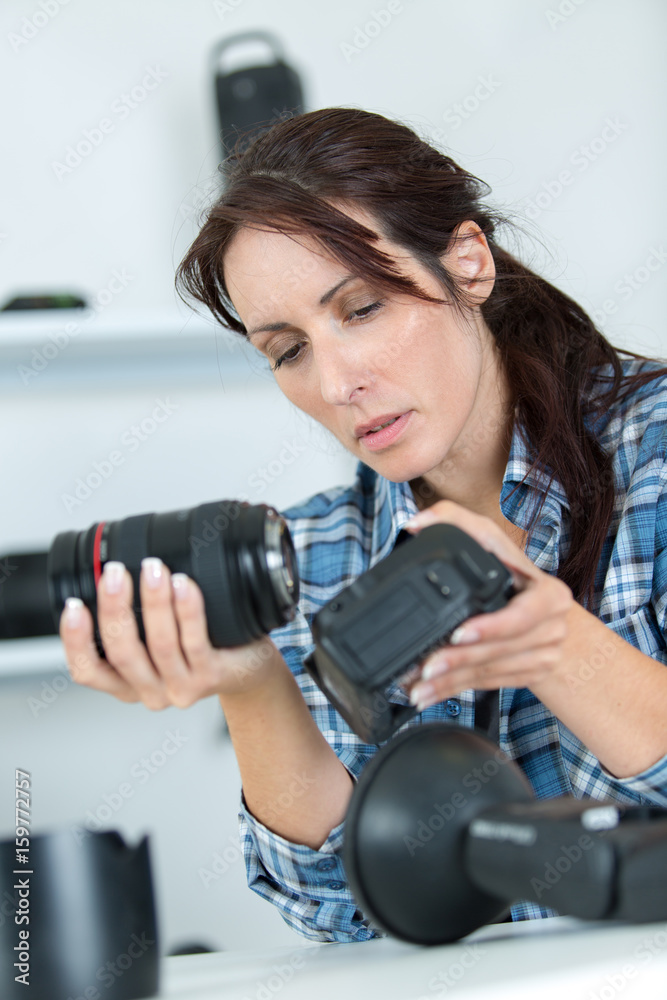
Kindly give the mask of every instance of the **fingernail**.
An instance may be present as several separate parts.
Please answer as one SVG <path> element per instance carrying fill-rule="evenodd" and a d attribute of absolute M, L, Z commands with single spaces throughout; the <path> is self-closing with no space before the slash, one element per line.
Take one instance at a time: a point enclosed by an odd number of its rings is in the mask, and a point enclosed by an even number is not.
<path fill-rule="evenodd" d="M 424 703 L 434 696 L 435 692 L 434 686 L 429 683 L 420 683 L 411 689 L 410 698 L 411 703 L 421 710 L 424 706 Z"/>
<path fill-rule="evenodd" d="M 177 600 L 182 600 L 186 598 L 188 594 L 188 583 L 189 583 L 187 575 L 182 573 L 177 573 L 172 576 L 172 586 Z"/>
<path fill-rule="evenodd" d="M 449 639 L 450 644 L 455 645 L 468 644 L 480 640 L 480 634 L 476 629 L 466 626 L 460 626 L 454 630 Z"/>
<path fill-rule="evenodd" d="M 110 561 L 104 564 L 103 575 L 103 581 L 105 592 L 110 595 L 119 593 L 122 587 L 124 578 L 125 568 L 123 563 L 114 561 Z"/>
<path fill-rule="evenodd" d="M 424 681 L 429 681 L 436 677 L 446 673 L 449 668 L 448 662 L 444 659 L 438 659 L 426 664 L 422 670 L 421 677 Z"/>
<path fill-rule="evenodd" d="M 68 597 L 65 603 L 65 623 L 68 628 L 73 629 L 80 627 L 82 620 L 82 613 L 83 603 L 81 599 L 74 597 Z"/>
<path fill-rule="evenodd" d="M 147 586 L 151 589 L 157 589 L 161 582 L 163 574 L 163 563 L 159 558 L 153 557 L 147 557 L 142 560 L 142 573 Z"/>
<path fill-rule="evenodd" d="M 420 511 L 418 514 L 413 516 L 405 523 L 403 527 L 408 530 L 420 529 L 430 524 L 435 523 L 436 519 L 430 511 Z"/>

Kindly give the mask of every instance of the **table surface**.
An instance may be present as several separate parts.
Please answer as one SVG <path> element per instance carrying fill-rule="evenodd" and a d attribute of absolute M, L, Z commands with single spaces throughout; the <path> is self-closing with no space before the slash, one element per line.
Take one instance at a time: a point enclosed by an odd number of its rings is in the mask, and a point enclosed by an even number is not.
<path fill-rule="evenodd" d="M 453 944 L 423 948 L 387 938 L 356 944 L 314 944 L 269 951 L 228 952 L 167 958 L 163 963 L 160 1000 L 271 1000 L 279 995 L 282 1000 L 430 1000 L 452 994 L 461 1000 L 572 1000 L 667 1000 L 667 924 L 622 925 L 583 922 L 569 918 L 550 919 L 488 926 Z"/>

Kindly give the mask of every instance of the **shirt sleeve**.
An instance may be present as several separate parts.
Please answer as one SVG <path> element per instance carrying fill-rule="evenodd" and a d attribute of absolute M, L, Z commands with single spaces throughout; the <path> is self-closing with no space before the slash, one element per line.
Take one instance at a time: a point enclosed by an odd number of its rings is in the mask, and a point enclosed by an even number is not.
<path fill-rule="evenodd" d="M 624 497 L 606 573 L 600 618 L 614 632 L 646 655 L 667 666 L 667 464 L 664 457 L 666 445 L 662 429 L 656 439 L 653 433 L 645 435 L 635 462 L 635 470 Z M 641 772 L 627 778 L 618 778 L 606 771 L 596 758 L 563 724 L 559 723 L 563 760 L 568 770 L 575 795 L 597 799 L 608 798 L 627 804 L 648 804 L 667 807 L 667 754 Z M 582 683 L 599 667 L 593 655 L 589 663 L 583 664 L 579 675 Z"/>
<path fill-rule="evenodd" d="M 638 775 L 622 779 L 616 778 L 602 768 L 602 773 L 618 787 L 636 795 L 641 802 L 667 807 L 667 754 L 653 765 Z"/>
<path fill-rule="evenodd" d="M 371 927 L 355 904 L 342 864 L 343 823 L 336 827 L 319 850 L 290 842 L 263 825 L 248 809 L 242 797 L 239 815 L 240 835 L 249 887 L 279 908 L 284 920 L 295 930 L 311 940 L 345 942 L 360 941 L 382 935 L 379 930 Z M 305 701 L 318 727 L 354 781 L 376 749 L 360 740 L 329 702 L 302 666 L 312 647 L 310 627 L 299 613 L 291 625 L 272 634 L 299 686 Z"/>
<path fill-rule="evenodd" d="M 578 798 L 589 797 L 595 799 L 612 799 L 621 803 L 631 805 L 647 804 L 667 807 L 667 754 L 645 770 L 636 775 L 624 778 L 617 778 L 603 768 L 599 761 L 569 729 L 559 722 L 563 759 L 569 771 L 573 794 Z"/>
<path fill-rule="evenodd" d="M 322 942 L 353 942 L 366 940 L 379 935 L 379 931 L 373 928 L 357 907 L 347 882 L 340 855 L 343 839 L 343 823 L 336 827 L 319 850 L 292 843 L 268 829 L 253 816 L 242 801 L 239 815 L 241 840 L 246 866 L 249 887 L 278 908 L 287 924 L 307 938 Z"/>

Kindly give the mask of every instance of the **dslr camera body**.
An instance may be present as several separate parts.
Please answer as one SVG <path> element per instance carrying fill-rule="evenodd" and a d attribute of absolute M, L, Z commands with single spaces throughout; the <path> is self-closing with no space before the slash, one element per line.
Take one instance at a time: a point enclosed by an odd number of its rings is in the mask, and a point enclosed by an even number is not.
<path fill-rule="evenodd" d="M 416 712 L 416 708 L 389 700 L 406 674 L 436 648 L 446 643 L 454 630 L 471 616 L 503 608 L 513 593 L 511 574 L 504 565 L 463 531 L 447 523 L 425 527 L 416 537 L 402 531 L 391 554 L 359 577 L 319 611 L 313 621 L 314 652 L 304 661 L 307 671 L 339 713 L 365 742 L 375 745 L 387 739 Z"/>

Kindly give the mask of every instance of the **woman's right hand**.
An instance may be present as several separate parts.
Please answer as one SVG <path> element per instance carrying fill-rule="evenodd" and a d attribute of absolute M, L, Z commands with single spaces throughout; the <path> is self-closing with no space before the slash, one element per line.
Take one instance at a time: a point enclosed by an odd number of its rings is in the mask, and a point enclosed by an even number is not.
<path fill-rule="evenodd" d="M 98 625 L 107 659 L 100 658 L 94 641 L 92 615 L 82 602 L 70 599 L 61 617 L 60 632 L 73 681 L 109 693 L 125 702 L 141 702 L 153 711 L 172 706 L 183 708 L 212 695 L 234 695 L 250 692 L 262 683 L 279 652 L 267 636 L 246 645 L 229 649 L 214 649 L 209 640 L 202 592 L 194 581 L 182 574 L 174 574 L 158 559 L 150 558 L 143 561 L 140 584 L 140 597 L 146 644 L 139 637 L 133 605 L 133 582 L 130 574 L 121 563 L 106 563 L 97 591 Z"/>

